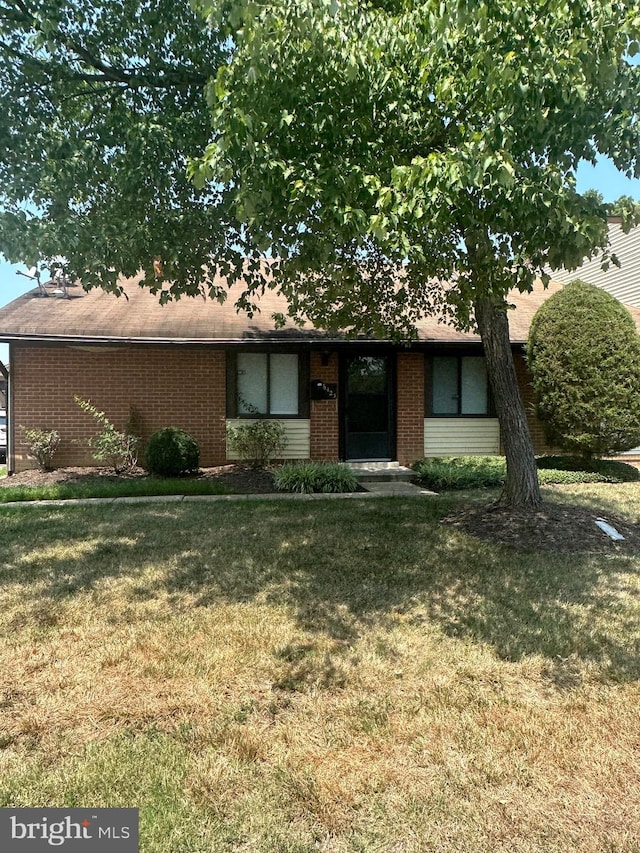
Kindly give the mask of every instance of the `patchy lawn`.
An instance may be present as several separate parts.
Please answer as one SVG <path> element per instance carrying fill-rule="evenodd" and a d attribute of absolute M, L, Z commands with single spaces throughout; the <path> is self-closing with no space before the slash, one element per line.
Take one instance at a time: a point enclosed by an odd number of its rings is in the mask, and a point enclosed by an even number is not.
<path fill-rule="evenodd" d="M 383 853 L 417 852 L 628 853 L 640 850 L 640 743 L 638 736 L 640 657 L 640 553 L 611 546 L 605 553 L 526 553 L 482 540 L 439 520 L 455 512 L 455 499 L 338 501 L 0 508 L 0 626 L 0 805 L 140 806 L 142 852 L 147 853 L 233 853 Z M 637 525 L 640 487 L 627 485 L 554 489 L 551 499 L 598 508 Z"/>

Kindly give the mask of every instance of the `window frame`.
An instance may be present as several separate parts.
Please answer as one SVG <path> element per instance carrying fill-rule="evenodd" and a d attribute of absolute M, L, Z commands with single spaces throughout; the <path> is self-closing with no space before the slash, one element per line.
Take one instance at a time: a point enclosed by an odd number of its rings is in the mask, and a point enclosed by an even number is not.
<path fill-rule="evenodd" d="M 262 419 L 267 420 L 282 420 L 305 419 L 309 417 L 309 379 L 310 372 L 308 352 L 293 348 L 277 349 L 260 347 L 252 348 L 244 347 L 227 351 L 226 366 L 226 417 L 235 419 L 254 420 Z M 294 414 L 273 414 L 269 411 L 265 413 L 250 413 L 238 412 L 237 383 L 238 356 L 240 353 L 263 354 L 267 355 L 267 407 L 270 411 L 271 401 L 271 355 L 296 355 L 298 359 L 298 412 Z"/>
<path fill-rule="evenodd" d="M 486 357 L 482 354 L 471 352 L 453 352 L 449 351 L 430 355 L 425 359 L 425 417 L 443 419 L 483 419 L 496 417 L 494 402 L 488 375 L 487 376 L 487 404 L 485 413 L 462 413 L 462 360 L 468 358 L 479 358 L 486 362 Z M 435 358 L 451 358 L 456 360 L 457 378 L 457 413 L 442 414 L 433 412 L 433 374 L 434 362 Z"/>

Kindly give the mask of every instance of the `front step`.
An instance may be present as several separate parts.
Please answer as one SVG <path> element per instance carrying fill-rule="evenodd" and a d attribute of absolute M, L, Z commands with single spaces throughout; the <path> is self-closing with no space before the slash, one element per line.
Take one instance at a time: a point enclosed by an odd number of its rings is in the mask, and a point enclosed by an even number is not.
<path fill-rule="evenodd" d="M 416 478 L 415 472 L 408 468 L 400 465 L 397 461 L 381 462 L 354 461 L 343 463 L 352 470 L 359 483 L 376 482 L 413 482 Z"/>

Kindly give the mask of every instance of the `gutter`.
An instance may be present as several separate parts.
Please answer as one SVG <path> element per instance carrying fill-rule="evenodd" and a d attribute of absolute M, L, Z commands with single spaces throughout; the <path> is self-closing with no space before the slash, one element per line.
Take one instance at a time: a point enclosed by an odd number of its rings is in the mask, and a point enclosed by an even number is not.
<path fill-rule="evenodd" d="M 20 342 L 83 345 L 92 344 L 113 345 L 126 345 L 133 344 L 140 345 L 175 346 L 191 345 L 196 346 L 238 344 L 246 345 L 275 343 L 284 344 L 300 343 L 341 344 L 348 342 L 373 343 L 386 343 L 375 339 L 315 337 L 296 332 L 290 335 L 278 336 L 263 336 L 257 335 L 249 337 L 223 338 L 167 338 L 129 337 L 67 335 L 19 334 L 0 334 L 0 342 L 11 343 L 22 343 Z"/>

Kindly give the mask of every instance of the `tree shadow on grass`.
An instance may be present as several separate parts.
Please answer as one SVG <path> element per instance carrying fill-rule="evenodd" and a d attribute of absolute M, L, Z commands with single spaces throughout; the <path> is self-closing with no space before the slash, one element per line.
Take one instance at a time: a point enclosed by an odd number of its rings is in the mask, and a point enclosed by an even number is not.
<path fill-rule="evenodd" d="M 640 581 L 640 558 L 628 556 L 525 554 L 477 540 L 438 522 L 450 508 L 446 501 L 391 501 L 288 503 L 192 505 L 138 505 L 126 512 L 93 509 L 55 511 L 29 519 L 25 510 L 21 521 L 2 518 L 5 548 L 0 573 L 5 588 L 17 583 L 31 589 L 23 611 L 65 599 L 122 576 L 133 580 L 128 594 L 139 599 L 168 596 L 175 609 L 214 606 L 219 603 L 258 602 L 286 607 L 304 631 L 324 637 L 338 649 L 347 648 L 370 626 L 391 625 L 400 612 L 409 624 L 428 620 L 449 636 L 486 644 L 503 660 L 518 661 L 535 654 L 546 658 L 548 676 L 559 686 L 574 686 L 584 665 L 593 664 L 603 678 L 626 682 L 640 677 L 640 629 L 636 618 Z M 162 567 L 151 583 L 144 573 L 149 564 Z M 307 651 L 300 661 L 292 661 L 305 678 Z M 11 541 L 19 526 L 21 539 Z"/>

